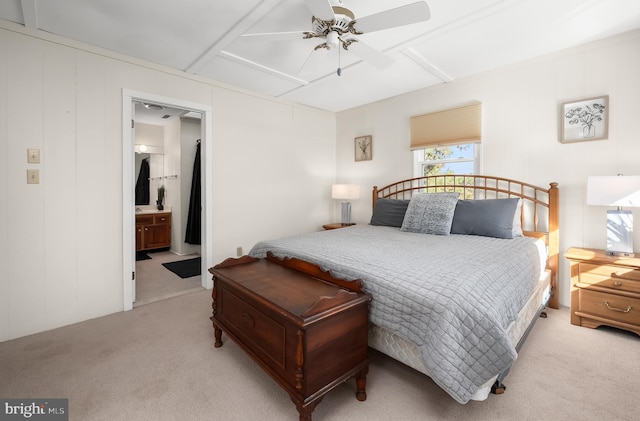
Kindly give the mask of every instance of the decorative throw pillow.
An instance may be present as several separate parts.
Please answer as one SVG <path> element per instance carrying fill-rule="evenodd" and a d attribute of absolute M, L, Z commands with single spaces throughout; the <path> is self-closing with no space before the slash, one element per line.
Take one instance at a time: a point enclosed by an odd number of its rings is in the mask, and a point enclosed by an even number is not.
<path fill-rule="evenodd" d="M 413 195 L 409 203 L 401 228 L 402 231 L 440 235 L 449 235 L 451 231 L 451 226 L 456 205 L 459 195 L 457 192 L 443 192 L 441 193 L 425 193 Z"/>
<path fill-rule="evenodd" d="M 409 200 L 390 199 L 378 198 L 376 201 L 370 223 L 371 225 L 384 226 L 401 227 L 409 202 Z"/>
<path fill-rule="evenodd" d="M 465 200 L 458 201 L 456 206 L 451 229 L 451 234 L 457 234 L 476 235 L 500 238 L 510 239 L 514 237 L 513 229 L 516 210 L 520 199 L 518 198 L 507 198 L 505 199 Z"/>

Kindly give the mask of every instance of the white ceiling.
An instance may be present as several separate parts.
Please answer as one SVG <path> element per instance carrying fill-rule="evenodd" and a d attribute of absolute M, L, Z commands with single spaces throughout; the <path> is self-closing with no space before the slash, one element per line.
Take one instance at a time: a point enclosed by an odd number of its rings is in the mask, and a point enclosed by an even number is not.
<path fill-rule="evenodd" d="M 336 49 L 311 52 L 322 41 L 318 38 L 271 41 L 249 39 L 241 34 L 254 33 L 311 30 L 311 12 L 306 3 L 315 0 L 1 0 L 0 18 L 21 24 L 31 29 L 44 31 L 240 87 L 318 108 L 336 112 L 429 86 L 453 80 L 640 27 L 640 0 L 427 0 L 432 15 L 428 21 L 360 35 L 360 40 L 390 56 L 394 62 L 383 70 L 362 61 L 351 52 L 342 50 L 339 57 Z M 343 0 L 343 6 L 355 13 L 356 19 L 421 0 Z M 340 61 L 342 76 L 335 74 Z M 340 0 L 326 0 L 337 6 Z"/>

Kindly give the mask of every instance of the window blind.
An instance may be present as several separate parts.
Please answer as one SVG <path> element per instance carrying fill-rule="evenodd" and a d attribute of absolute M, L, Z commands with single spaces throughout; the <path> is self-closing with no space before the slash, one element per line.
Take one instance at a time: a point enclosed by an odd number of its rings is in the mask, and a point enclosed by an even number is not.
<path fill-rule="evenodd" d="M 449 145 L 453 144 L 481 142 L 481 103 L 475 103 L 473 104 L 411 117 L 410 127 L 411 133 L 411 142 L 410 146 L 412 150 L 443 145 Z"/>

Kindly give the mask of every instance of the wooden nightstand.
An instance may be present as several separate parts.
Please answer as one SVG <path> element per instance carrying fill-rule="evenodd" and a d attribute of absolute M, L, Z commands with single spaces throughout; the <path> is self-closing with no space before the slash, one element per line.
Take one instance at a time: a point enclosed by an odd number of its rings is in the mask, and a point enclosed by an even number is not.
<path fill-rule="evenodd" d="M 355 223 L 344 224 L 340 223 L 333 223 L 329 224 L 323 225 L 323 227 L 325 230 L 329 230 L 342 228 L 344 227 L 356 225 Z"/>
<path fill-rule="evenodd" d="M 564 256 L 571 262 L 571 324 L 595 328 L 601 325 L 605 325 L 628 330 L 640 335 L 640 258 L 607 256 L 603 250 L 594 249 L 570 248 Z"/>

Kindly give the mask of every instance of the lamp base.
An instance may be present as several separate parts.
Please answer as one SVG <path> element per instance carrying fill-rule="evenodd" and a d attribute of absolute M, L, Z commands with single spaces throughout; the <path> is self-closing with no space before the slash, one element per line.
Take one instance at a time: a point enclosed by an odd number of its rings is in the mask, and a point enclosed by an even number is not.
<path fill-rule="evenodd" d="M 624 257 L 634 257 L 633 244 L 633 217 L 631 211 L 615 210 L 607 210 L 607 240 L 606 255 Z"/>
<path fill-rule="evenodd" d="M 346 226 L 351 225 L 351 206 L 350 202 L 346 201 L 342 201 L 341 204 L 341 222 L 342 226 Z"/>

